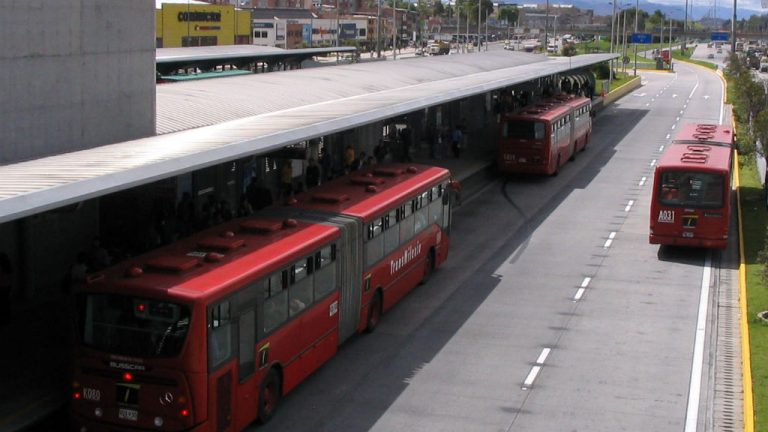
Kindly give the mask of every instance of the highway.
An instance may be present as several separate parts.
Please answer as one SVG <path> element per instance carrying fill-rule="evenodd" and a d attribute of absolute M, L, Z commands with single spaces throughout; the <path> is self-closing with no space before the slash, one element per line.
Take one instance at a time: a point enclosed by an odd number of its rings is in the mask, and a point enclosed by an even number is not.
<path fill-rule="evenodd" d="M 250 427 L 250 431 L 669 431 L 709 431 L 718 422 L 715 357 L 718 344 L 713 328 L 715 295 L 733 288 L 733 247 L 722 253 L 667 249 L 648 244 L 649 205 L 653 166 L 674 132 L 684 122 L 722 122 L 722 81 L 709 70 L 677 62 L 674 73 L 641 73 L 644 85 L 598 115 L 589 147 L 555 177 L 511 177 L 498 179 L 455 210 L 449 260 L 428 282 L 411 293 L 385 317 L 374 334 L 356 336 L 342 346 L 338 355 L 284 399 L 278 412 L 268 425 Z"/>

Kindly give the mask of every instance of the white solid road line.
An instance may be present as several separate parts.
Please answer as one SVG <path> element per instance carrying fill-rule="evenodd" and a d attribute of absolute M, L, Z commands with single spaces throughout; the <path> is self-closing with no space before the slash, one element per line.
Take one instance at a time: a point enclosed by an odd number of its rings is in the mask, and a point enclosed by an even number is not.
<path fill-rule="evenodd" d="M 709 294 L 711 271 L 711 253 L 708 252 L 705 261 L 704 269 L 701 282 L 700 298 L 692 364 L 685 425 L 684 432 L 696 432 L 698 424 L 699 404 L 701 389 L 701 383 L 703 367 L 705 338 L 708 310 Z"/>

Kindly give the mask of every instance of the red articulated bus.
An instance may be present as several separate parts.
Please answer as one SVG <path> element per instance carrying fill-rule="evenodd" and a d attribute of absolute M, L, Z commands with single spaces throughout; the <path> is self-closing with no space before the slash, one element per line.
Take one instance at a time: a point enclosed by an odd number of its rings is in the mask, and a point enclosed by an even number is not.
<path fill-rule="evenodd" d="M 649 243 L 654 244 L 688 246 L 723 249 L 727 247 L 730 225 L 731 177 L 734 136 L 732 127 L 712 124 L 690 124 L 683 127 L 659 161 L 655 170 L 650 215 L 650 226 Z"/>
<path fill-rule="evenodd" d="M 591 100 L 585 97 L 570 95 L 563 95 L 526 108 L 520 112 L 506 115 L 502 120 L 499 148 L 499 168 L 502 172 L 513 173 L 530 173 L 554 175 L 558 173 L 561 166 L 575 157 L 576 152 L 584 150 L 588 143 L 592 130 L 591 117 Z"/>
<path fill-rule="evenodd" d="M 391 164 L 358 171 L 300 194 L 288 206 L 267 208 L 253 216 L 232 220 L 115 266 L 95 276 L 77 292 L 77 345 L 71 405 L 74 430 L 241 431 L 255 420 L 266 421 L 273 415 L 281 398 L 335 354 L 339 345 L 355 333 L 374 330 L 382 314 L 447 259 L 451 216 L 450 173 L 442 168 L 411 164 Z"/>

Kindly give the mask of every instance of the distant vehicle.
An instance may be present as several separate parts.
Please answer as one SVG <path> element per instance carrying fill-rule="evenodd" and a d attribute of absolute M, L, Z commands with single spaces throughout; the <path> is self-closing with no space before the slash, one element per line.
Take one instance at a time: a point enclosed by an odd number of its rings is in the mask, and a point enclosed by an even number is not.
<path fill-rule="evenodd" d="M 650 216 L 649 243 L 655 244 L 724 249 L 727 245 L 730 225 L 731 179 L 732 156 L 734 140 L 733 131 L 730 126 L 710 124 L 689 124 L 684 126 L 659 161 L 655 168 Z"/>
<path fill-rule="evenodd" d="M 667 49 L 665 49 L 661 51 L 661 56 L 662 60 L 666 63 L 669 63 L 670 61 L 670 51 Z"/>
<path fill-rule="evenodd" d="M 716 52 L 719 54 L 723 53 L 722 52 L 722 48 L 718 48 Z"/>
<path fill-rule="evenodd" d="M 444 55 L 449 54 L 450 50 L 450 44 L 446 42 L 442 41 L 436 41 L 428 44 L 427 52 L 431 55 Z"/>
<path fill-rule="evenodd" d="M 768 63 L 761 63 L 760 66 L 760 72 L 768 72 Z"/>
<path fill-rule="evenodd" d="M 501 137 L 499 141 L 499 170 L 508 173 L 525 173 L 555 175 L 566 162 L 575 158 L 576 153 L 586 148 L 592 131 L 591 116 L 591 102 L 589 98 L 579 96 L 565 95 L 566 96 L 546 100 L 538 104 L 524 108 L 521 112 L 507 115 L 502 119 L 501 130 Z"/>
<path fill-rule="evenodd" d="M 709 53 L 707 56 L 708 59 L 714 59 L 714 55 L 713 53 Z"/>

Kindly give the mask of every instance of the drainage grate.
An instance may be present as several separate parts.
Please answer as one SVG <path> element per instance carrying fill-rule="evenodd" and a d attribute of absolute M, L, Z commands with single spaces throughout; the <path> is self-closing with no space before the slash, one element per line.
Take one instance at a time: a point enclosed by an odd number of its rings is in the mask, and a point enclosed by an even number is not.
<path fill-rule="evenodd" d="M 731 269 L 727 263 L 733 262 L 732 255 L 724 251 L 721 261 L 720 269 L 716 274 L 715 285 L 717 289 L 715 350 L 714 367 L 714 385 L 712 399 L 712 409 L 708 431 L 723 432 L 730 432 L 743 431 L 743 399 L 741 347 L 738 271 Z"/>

